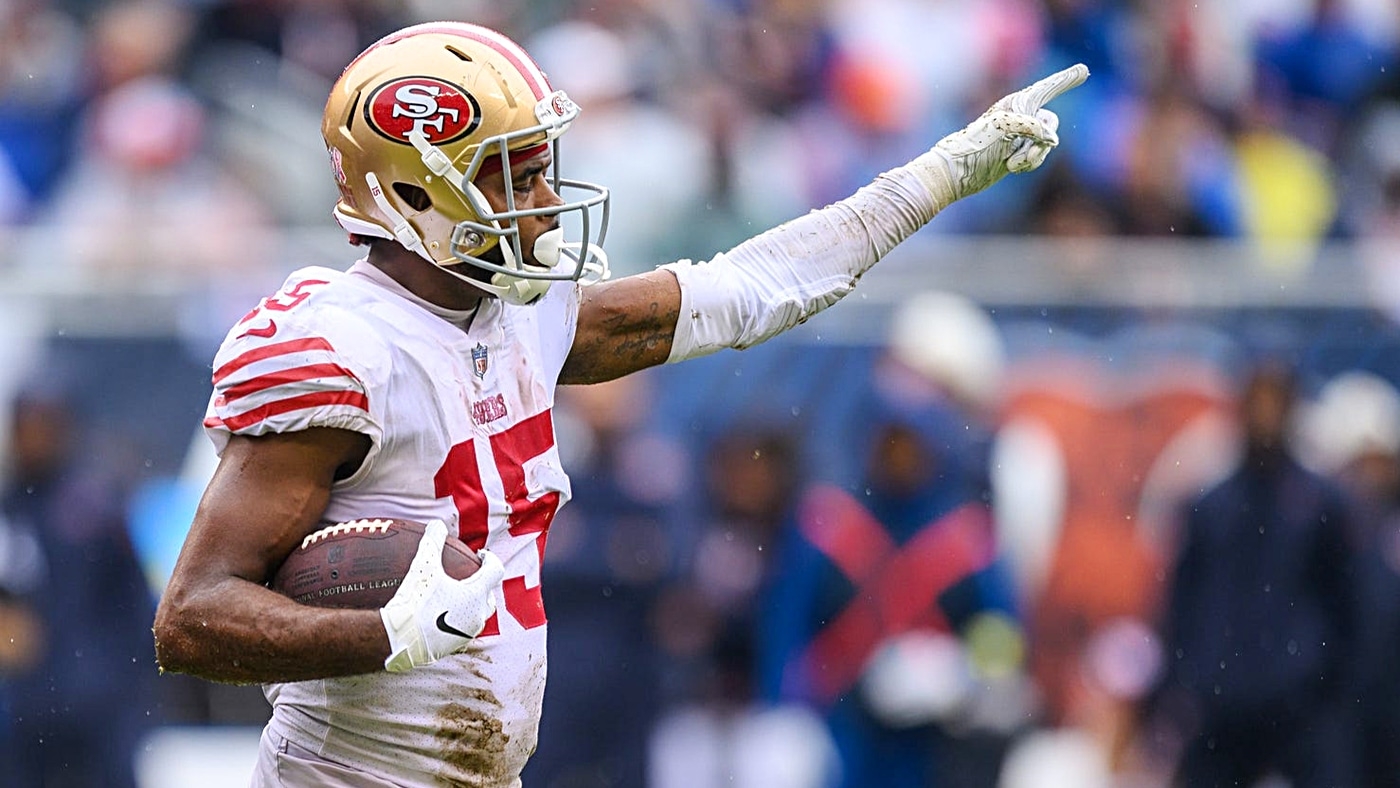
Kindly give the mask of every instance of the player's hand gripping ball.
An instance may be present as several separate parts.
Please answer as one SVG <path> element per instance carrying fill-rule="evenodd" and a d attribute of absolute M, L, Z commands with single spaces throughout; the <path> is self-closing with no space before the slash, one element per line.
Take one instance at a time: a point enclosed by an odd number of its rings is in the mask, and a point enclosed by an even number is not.
<path fill-rule="evenodd" d="M 320 607 L 378 609 L 387 604 L 397 591 L 417 552 L 425 527 L 423 523 L 399 519 L 361 519 L 328 526 L 308 535 L 281 565 L 271 583 L 271 588 L 303 604 Z M 464 579 L 473 575 L 482 566 L 476 552 L 455 536 L 447 536 L 443 553 L 443 568 L 451 578 Z"/>

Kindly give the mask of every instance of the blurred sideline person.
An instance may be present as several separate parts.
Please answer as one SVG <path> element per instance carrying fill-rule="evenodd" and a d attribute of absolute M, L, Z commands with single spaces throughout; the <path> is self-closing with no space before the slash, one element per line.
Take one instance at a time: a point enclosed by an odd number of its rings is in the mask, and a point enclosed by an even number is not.
<path fill-rule="evenodd" d="M 675 668 L 668 687 L 668 707 L 651 732 L 646 784 L 654 788 L 697 788 L 725 783 L 738 788 L 820 788 L 831 785 L 840 770 L 839 756 L 819 715 L 796 704 L 769 702 L 757 695 L 758 642 L 762 637 L 761 600 L 771 592 L 781 535 L 801 479 L 801 442 L 798 433 L 747 419 L 725 427 L 702 449 L 699 502 L 702 508 L 680 580 L 664 592 L 653 621 Z"/>
<path fill-rule="evenodd" d="M 803 703 L 821 714 L 840 753 L 842 786 L 951 786 L 992 784 L 1003 748 L 982 717 L 983 694 L 1019 669 L 1020 633 L 1011 576 L 995 542 L 988 459 L 991 436 L 987 417 L 995 403 L 1001 369 L 1002 343 L 989 317 L 970 302 L 952 294 L 929 292 L 909 298 L 894 315 L 888 347 L 869 372 L 869 388 L 851 413 L 844 443 L 862 462 L 852 484 L 821 476 L 796 495 L 758 629 L 761 692 L 767 701 Z M 929 336 L 942 337 L 952 348 L 929 349 Z M 999 692 L 994 703 L 1016 705 Z"/>
<path fill-rule="evenodd" d="M 1289 444 L 1298 400 L 1296 371 L 1280 358 L 1257 361 L 1245 374 L 1238 400 L 1241 446 L 1239 463 L 1231 474 L 1190 503 L 1184 515 L 1179 549 L 1170 573 L 1163 636 L 1167 657 L 1163 681 L 1150 706 L 1183 727 L 1169 735 L 1184 742 L 1174 785 L 1197 787 L 1250 785 L 1273 774 L 1300 788 L 1359 785 L 1353 740 L 1359 727 L 1353 689 L 1357 637 L 1354 626 L 1356 561 L 1351 545 L 1356 512 L 1339 486 L 1301 465 Z"/>
<path fill-rule="evenodd" d="M 1400 785 L 1400 750 L 1393 745 L 1400 740 L 1400 676 L 1394 669 L 1394 656 L 1400 652 L 1400 391 L 1377 373 L 1351 369 L 1328 380 L 1303 420 L 1308 456 L 1321 471 L 1336 479 L 1355 499 L 1359 511 L 1354 536 L 1358 550 L 1356 656 L 1352 661 L 1358 672 L 1355 689 L 1360 733 L 1350 738 L 1359 750 L 1360 766 L 1357 784 L 1369 788 L 1395 788 Z"/>
<path fill-rule="evenodd" d="M 7 724 L 0 742 L 0 783 L 13 788 L 89 787 L 94 788 L 137 788 L 134 758 L 142 736 L 158 719 L 154 677 L 148 667 L 154 655 L 146 631 L 155 605 L 128 535 L 122 486 L 110 471 L 81 453 L 82 424 L 74 403 L 46 382 L 22 390 L 11 405 L 11 466 L 0 496 L 0 640 L 0 702 L 8 693 Z"/>
<path fill-rule="evenodd" d="M 348 65 L 327 101 L 322 128 L 340 195 L 333 215 L 368 255 L 345 270 L 303 268 L 231 329 L 214 360 L 214 389 L 204 423 L 221 455 L 155 617 L 154 635 L 161 668 L 218 681 L 263 683 L 272 706 L 253 786 L 514 785 L 535 746 L 545 680 L 546 620 L 539 583 L 541 558 L 552 519 L 570 494 L 551 423 L 556 384 L 600 383 L 655 365 L 756 345 L 798 324 L 847 295 L 870 266 L 953 202 L 1041 164 L 1057 142 L 1058 117 L 1042 106 L 1088 77 L 1077 65 L 1002 99 L 973 123 L 849 197 L 740 244 L 706 262 L 677 261 L 644 274 L 606 281 L 607 188 L 560 177 L 558 142 L 580 110 L 514 42 L 488 28 L 440 21 L 409 27 L 379 40 Z M 429 523 L 416 560 L 393 599 L 381 610 L 320 609 L 296 604 L 264 587 L 274 570 L 303 537 L 324 524 L 365 517 L 397 517 Z M 463 582 L 446 577 L 439 558 L 448 529 L 481 553 L 483 568 Z M 566 244 L 560 221 L 579 222 L 581 238 Z"/>
<path fill-rule="evenodd" d="M 643 626 L 674 561 L 666 514 L 681 491 L 683 451 L 648 428 L 653 393 L 645 371 L 602 384 L 562 389 L 554 405 L 553 418 L 563 466 L 569 467 L 574 496 L 554 521 L 541 576 L 544 606 L 550 613 L 548 642 L 553 653 L 570 655 L 550 664 L 550 686 L 544 701 L 538 736 L 540 744 L 521 777 L 526 784 L 541 786 L 607 785 L 616 788 L 640 788 L 645 785 L 646 738 L 661 704 L 659 689 L 663 660 L 649 627 Z"/>

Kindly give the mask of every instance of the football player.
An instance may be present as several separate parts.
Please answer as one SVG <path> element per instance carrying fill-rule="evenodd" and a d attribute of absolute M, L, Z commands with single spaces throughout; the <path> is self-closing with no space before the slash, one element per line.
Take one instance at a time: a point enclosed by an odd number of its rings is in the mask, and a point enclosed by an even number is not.
<path fill-rule="evenodd" d="M 368 253 L 346 270 L 302 268 L 230 330 L 214 360 L 214 390 L 203 425 L 221 455 L 157 613 L 154 630 L 161 667 L 218 681 L 263 683 L 273 708 L 253 782 L 255 786 L 364 786 L 515 785 L 535 742 L 545 680 L 546 621 L 540 595 L 540 564 L 551 520 L 570 495 L 550 416 L 556 385 L 601 382 L 652 366 L 761 343 L 839 301 L 878 259 L 952 203 L 1013 173 L 1035 169 L 1058 143 L 1056 116 L 1043 106 L 1088 76 L 1078 65 L 1002 99 L 973 123 L 847 198 L 764 233 L 702 263 L 679 261 L 639 275 L 606 281 L 607 188 L 562 177 L 556 150 L 579 110 L 511 39 L 476 25 L 443 22 L 408 27 L 373 44 L 345 68 L 326 104 L 322 130 L 340 195 L 333 216 Z M 304 607 L 264 585 L 301 538 L 324 524 L 363 517 L 393 517 L 430 523 L 413 565 L 392 601 L 380 611 Z M 446 577 L 439 558 L 448 531 L 482 552 L 483 567 L 466 581 Z M 565 219 L 582 237 L 564 240 Z"/>

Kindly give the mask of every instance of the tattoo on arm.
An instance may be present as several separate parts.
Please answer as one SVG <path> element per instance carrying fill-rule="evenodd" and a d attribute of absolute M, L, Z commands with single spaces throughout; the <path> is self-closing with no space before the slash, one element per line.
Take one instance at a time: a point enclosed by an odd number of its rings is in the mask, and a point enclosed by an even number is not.
<path fill-rule="evenodd" d="M 639 370 L 664 363 L 669 355 L 679 312 L 679 290 L 673 276 L 667 272 L 656 272 L 659 276 L 650 275 L 627 278 L 608 285 L 595 285 L 585 289 L 584 302 L 580 308 L 579 326 L 575 341 L 560 377 L 560 382 L 566 384 L 596 383 L 614 379 Z"/>

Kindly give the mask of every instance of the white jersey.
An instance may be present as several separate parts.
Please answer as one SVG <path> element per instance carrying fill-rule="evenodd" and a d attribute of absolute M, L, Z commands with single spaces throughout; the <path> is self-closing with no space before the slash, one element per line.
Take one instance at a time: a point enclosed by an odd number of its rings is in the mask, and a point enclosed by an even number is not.
<path fill-rule="evenodd" d="M 374 444 L 359 471 L 334 485 L 326 515 L 328 523 L 366 517 L 441 518 L 473 548 L 490 547 L 507 569 L 497 612 L 470 650 L 411 671 L 268 685 L 265 692 L 273 707 L 271 726 L 297 744 L 326 758 L 405 786 L 513 785 L 535 746 L 546 672 L 546 625 L 540 593 L 540 567 L 550 522 L 571 493 L 556 450 L 551 415 L 556 381 L 575 334 L 579 286 L 560 282 L 536 306 L 518 307 L 486 299 L 466 331 L 362 261 L 347 271 L 303 268 L 230 331 L 215 359 L 213 394 L 204 425 L 220 453 L 231 435 L 256 435 L 325 426 L 368 434 Z"/>

